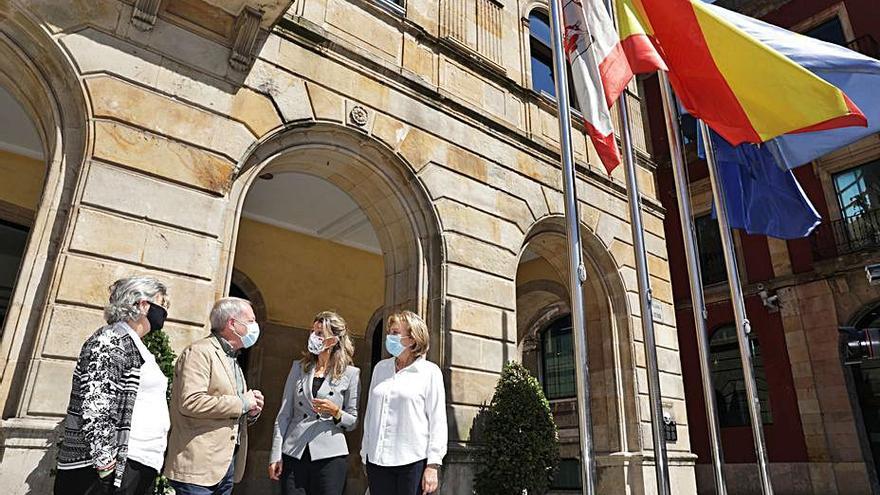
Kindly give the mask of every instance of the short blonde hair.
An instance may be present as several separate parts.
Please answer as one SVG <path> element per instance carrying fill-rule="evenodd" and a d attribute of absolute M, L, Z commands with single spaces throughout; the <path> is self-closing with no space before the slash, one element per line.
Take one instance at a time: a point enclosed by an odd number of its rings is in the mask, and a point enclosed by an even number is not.
<path fill-rule="evenodd" d="M 393 324 L 397 323 L 403 325 L 410 331 L 410 335 L 416 343 L 412 349 L 413 354 L 417 356 L 422 356 L 426 354 L 430 346 L 430 337 L 428 328 L 423 319 L 413 312 L 405 310 L 392 314 L 387 321 L 387 328 L 390 329 Z"/>

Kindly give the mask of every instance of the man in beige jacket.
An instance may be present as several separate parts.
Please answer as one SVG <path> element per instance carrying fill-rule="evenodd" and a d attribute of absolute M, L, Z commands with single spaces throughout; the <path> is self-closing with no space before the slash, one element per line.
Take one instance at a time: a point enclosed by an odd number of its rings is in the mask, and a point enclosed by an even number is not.
<path fill-rule="evenodd" d="M 234 483 L 241 480 L 245 469 L 247 446 L 247 427 L 258 418 L 263 406 L 263 395 L 259 390 L 248 390 L 243 373 L 235 359 L 240 349 L 252 346 L 260 335 L 251 304 L 243 299 L 229 297 L 217 300 L 210 314 L 211 335 L 192 344 L 182 352 L 176 364 L 170 408 L 171 426 L 164 471 L 177 495 L 230 495 Z"/>

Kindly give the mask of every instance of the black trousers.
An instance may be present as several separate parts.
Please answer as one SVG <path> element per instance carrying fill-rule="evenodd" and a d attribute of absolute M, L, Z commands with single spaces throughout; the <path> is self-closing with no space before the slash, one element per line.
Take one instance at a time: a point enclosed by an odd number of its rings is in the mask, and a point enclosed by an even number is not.
<path fill-rule="evenodd" d="M 57 470 L 54 486 L 54 495 L 145 495 L 152 486 L 158 474 L 156 470 L 132 460 L 127 460 L 121 486 L 117 489 L 113 485 L 114 479 L 112 475 L 102 479 L 93 467 L 87 467 L 70 470 Z"/>
<path fill-rule="evenodd" d="M 368 481 L 371 495 L 422 495 L 421 482 L 428 460 L 422 460 L 407 465 L 388 467 L 380 466 L 367 462 L 367 469 Z"/>
<path fill-rule="evenodd" d="M 318 460 L 312 460 L 307 446 L 305 451 L 300 460 L 290 456 L 282 455 L 282 463 L 281 486 L 283 495 L 342 495 L 346 484 L 347 468 L 347 456 L 340 456 Z"/>

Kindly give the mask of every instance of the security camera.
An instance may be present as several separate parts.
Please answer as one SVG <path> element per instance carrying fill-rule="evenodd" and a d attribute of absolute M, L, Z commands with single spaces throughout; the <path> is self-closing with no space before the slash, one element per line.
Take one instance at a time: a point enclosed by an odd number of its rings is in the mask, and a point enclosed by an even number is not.
<path fill-rule="evenodd" d="M 876 264 L 865 265 L 865 269 L 867 279 L 870 285 L 880 285 L 880 263 Z"/>
<path fill-rule="evenodd" d="M 771 295 L 763 284 L 757 284 L 758 294 L 761 299 L 763 305 L 771 312 L 777 312 L 780 308 L 779 298 L 777 294 L 773 294 Z"/>

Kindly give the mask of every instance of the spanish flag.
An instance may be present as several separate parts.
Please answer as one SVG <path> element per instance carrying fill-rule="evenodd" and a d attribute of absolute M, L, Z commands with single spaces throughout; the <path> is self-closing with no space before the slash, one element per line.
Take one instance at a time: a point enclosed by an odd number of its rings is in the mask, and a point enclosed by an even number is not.
<path fill-rule="evenodd" d="M 653 40 L 669 69 L 670 80 L 677 95 L 688 112 L 706 123 L 732 145 L 763 142 L 781 135 L 851 126 L 866 126 L 867 122 L 863 114 L 842 90 L 825 81 L 779 52 L 762 43 L 728 20 L 722 13 L 727 11 L 699 0 L 618 0 L 631 17 L 619 16 L 637 26 L 629 28 L 638 35 L 642 33 Z"/>

